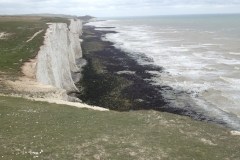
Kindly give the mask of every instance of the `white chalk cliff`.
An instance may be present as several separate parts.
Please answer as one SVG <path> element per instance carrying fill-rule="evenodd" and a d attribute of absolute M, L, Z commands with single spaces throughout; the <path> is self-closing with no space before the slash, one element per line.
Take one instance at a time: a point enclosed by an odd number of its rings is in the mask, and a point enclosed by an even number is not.
<path fill-rule="evenodd" d="M 80 65 L 82 64 L 77 64 L 82 57 L 82 51 L 79 37 L 82 33 L 82 24 L 80 20 L 73 20 L 72 18 L 69 28 L 68 28 L 67 24 L 63 23 L 55 23 L 49 24 L 49 27 L 46 32 L 45 36 L 44 45 L 41 47 L 37 57 L 36 76 L 37 81 L 43 84 L 49 85 L 66 90 L 67 92 L 78 91 L 77 87 L 75 86 L 73 78 L 73 74 L 80 72 Z"/>
<path fill-rule="evenodd" d="M 86 63 L 82 58 L 81 40 L 79 38 L 82 33 L 82 24 L 80 20 L 72 20 L 68 28 L 67 24 L 61 23 L 51 23 L 46 31 L 44 43 L 41 47 L 36 58 L 32 59 L 25 63 L 22 67 L 22 72 L 24 75 L 15 81 L 9 80 L 4 83 L 10 87 L 15 89 L 16 94 L 11 94 L 11 96 L 20 96 L 31 100 L 42 101 L 52 103 L 68 105 L 77 107 L 82 108 L 87 108 L 102 111 L 108 111 L 108 109 L 103 108 L 94 106 L 90 106 L 86 104 L 78 103 L 82 101 L 72 96 L 71 92 L 77 92 L 78 90 L 74 83 L 78 81 L 80 78 L 81 67 Z M 36 35 L 34 33 L 33 37 Z"/>

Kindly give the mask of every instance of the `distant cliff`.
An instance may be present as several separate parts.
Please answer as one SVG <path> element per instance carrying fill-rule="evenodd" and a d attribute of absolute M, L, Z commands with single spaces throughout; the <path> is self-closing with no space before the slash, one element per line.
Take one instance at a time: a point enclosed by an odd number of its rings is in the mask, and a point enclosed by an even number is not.
<path fill-rule="evenodd" d="M 63 23 L 55 23 L 49 24 L 49 27 L 46 32 L 45 36 L 44 45 L 41 47 L 37 57 L 36 78 L 38 82 L 48 85 L 51 85 L 55 87 L 64 89 L 68 92 L 73 92 L 78 90 L 74 83 L 73 75 L 81 70 L 79 66 L 82 64 L 77 64 L 77 61 L 82 58 L 82 51 L 79 37 L 82 33 L 82 24 L 80 20 L 74 20 L 72 19 L 68 29 L 67 24 Z"/>
<path fill-rule="evenodd" d="M 95 19 L 95 17 L 87 15 L 85 16 L 79 16 L 78 18 L 82 20 L 80 21 L 83 21 L 85 23 L 91 21 L 93 19 Z"/>

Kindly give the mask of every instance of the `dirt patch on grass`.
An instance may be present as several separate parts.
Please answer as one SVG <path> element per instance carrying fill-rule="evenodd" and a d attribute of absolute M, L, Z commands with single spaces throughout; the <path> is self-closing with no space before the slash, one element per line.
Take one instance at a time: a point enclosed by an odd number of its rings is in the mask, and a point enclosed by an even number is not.
<path fill-rule="evenodd" d="M 240 131 L 231 131 L 231 133 L 230 131 L 231 135 L 238 136 L 240 136 Z"/>
<path fill-rule="evenodd" d="M 38 35 L 45 30 L 41 30 L 37 32 L 31 37 L 31 38 L 26 41 L 26 42 L 30 42 L 32 40 Z"/>
<path fill-rule="evenodd" d="M 11 35 L 10 33 L 2 32 L 0 32 L 0 40 L 3 39 L 7 39 L 7 37 Z"/>

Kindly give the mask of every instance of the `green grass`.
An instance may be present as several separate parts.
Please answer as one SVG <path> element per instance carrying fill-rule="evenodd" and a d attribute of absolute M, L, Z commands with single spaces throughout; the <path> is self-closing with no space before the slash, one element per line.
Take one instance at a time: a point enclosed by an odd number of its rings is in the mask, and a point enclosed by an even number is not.
<path fill-rule="evenodd" d="M 146 159 L 150 160 L 152 159 L 203 160 L 239 159 L 240 155 L 240 138 L 230 135 L 228 130 L 217 126 L 201 122 L 193 121 L 186 117 L 152 111 L 143 111 L 123 113 L 115 112 L 101 112 L 84 109 L 79 109 L 74 107 L 29 101 L 20 98 L 0 97 L 0 159 L 3 160 L 15 159 L 13 160 L 38 159 L 55 159 L 59 160 L 74 159 L 112 159 L 116 160 L 129 159 L 133 160 Z"/>

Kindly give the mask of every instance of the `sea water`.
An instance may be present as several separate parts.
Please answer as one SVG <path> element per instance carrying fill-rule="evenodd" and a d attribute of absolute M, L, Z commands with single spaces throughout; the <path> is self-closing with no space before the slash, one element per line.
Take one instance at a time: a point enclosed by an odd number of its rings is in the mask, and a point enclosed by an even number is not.
<path fill-rule="evenodd" d="M 180 95 L 168 90 L 162 90 L 163 95 L 167 101 L 176 107 L 192 106 L 195 110 L 223 121 L 233 128 L 240 129 L 240 37 L 240 15 L 185 15 L 183 16 L 165 16 L 143 17 L 119 18 L 111 19 L 104 21 L 92 22 L 88 24 L 98 27 L 116 27 L 114 28 L 97 28 L 100 30 L 113 30 L 118 33 L 108 33 L 103 39 L 114 43 L 115 47 L 125 51 L 132 57 L 136 59 L 141 65 L 151 64 L 163 67 L 163 72 L 149 72 L 155 76 L 151 80 L 153 85 L 166 85 L 171 87 L 176 91 L 183 91 L 184 94 Z M 144 59 L 140 55 L 148 56 L 148 60 Z"/>

